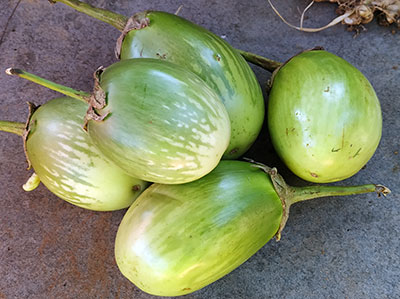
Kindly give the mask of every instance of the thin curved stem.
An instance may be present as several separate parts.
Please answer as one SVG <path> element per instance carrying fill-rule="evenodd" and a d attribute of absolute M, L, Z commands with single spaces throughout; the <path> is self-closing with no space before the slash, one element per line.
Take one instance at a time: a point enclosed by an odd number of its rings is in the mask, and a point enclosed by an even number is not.
<path fill-rule="evenodd" d="M 125 16 L 105 9 L 99 8 L 93 6 L 77 0 L 48 0 L 52 3 L 59 2 L 69 6 L 78 11 L 95 18 L 99 20 L 107 23 L 111 25 L 117 29 L 122 32 L 125 28 L 127 22 L 129 18 Z M 282 65 L 282 63 L 266 58 L 262 56 L 238 49 L 237 50 L 247 61 L 256 65 L 268 71 L 272 72 L 278 67 Z"/>
<path fill-rule="evenodd" d="M 79 100 L 83 102 L 87 103 L 87 98 L 91 95 L 88 93 L 83 91 L 79 91 L 50 81 L 20 69 L 9 68 L 6 71 L 7 74 L 17 76 L 28 80 L 48 88 L 55 91 L 59 92 L 65 95 Z"/>
<path fill-rule="evenodd" d="M 26 125 L 24 123 L 7 121 L 0 121 L 0 131 L 2 131 L 12 133 L 20 136 L 23 137 L 25 132 L 25 127 Z"/>
<path fill-rule="evenodd" d="M 69 6 L 78 11 L 95 18 L 99 20 L 107 23 L 111 25 L 120 31 L 123 31 L 127 22 L 128 18 L 120 14 L 104 9 L 95 7 L 89 4 L 76 0 L 49 0 L 49 2 L 54 3 L 59 2 Z"/>

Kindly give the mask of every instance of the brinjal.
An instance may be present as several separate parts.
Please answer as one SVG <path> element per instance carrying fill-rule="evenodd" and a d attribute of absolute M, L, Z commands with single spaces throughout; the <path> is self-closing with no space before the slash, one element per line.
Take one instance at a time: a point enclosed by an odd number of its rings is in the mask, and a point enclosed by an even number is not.
<path fill-rule="evenodd" d="M 290 204 L 316 197 L 345 195 L 374 192 L 385 195 L 390 191 L 381 185 L 366 185 L 349 187 L 335 186 L 322 186 L 292 187 L 287 185 L 274 168 L 241 161 L 221 161 L 219 165 L 208 175 L 194 182 L 178 185 L 168 185 L 154 184 L 144 191 L 129 209 L 123 218 L 117 233 L 115 245 L 115 255 L 117 264 L 122 274 L 143 291 L 157 296 L 178 296 L 193 292 L 217 280 L 233 270 L 253 255 L 275 235 L 279 236 L 287 220 Z"/>
<path fill-rule="evenodd" d="M 382 134 L 382 115 L 379 101 L 372 86 L 361 72 L 345 60 L 331 53 L 321 50 L 310 50 L 302 53 L 292 58 L 287 62 L 275 73 L 269 97 L 268 118 L 268 123 L 271 139 L 277 153 L 293 173 L 305 180 L 322 183 L 338 181 L 348 178 L 358 172 L 372 156 L 377 148 Z"/>
<path fill-rule="evenodd" d="M 218 95 L 198 76 L 171 62 L 148 58 L 130 59 L 115 63 L 107 68 L 96 72 L 96 77 L 94 91 L 91 95 L 65 88 L 56 89 L 88 103 L 89 107 L 86 119 L 88 132 L 93 142 L 103 154 L 130 175 L 146 181 L 173 184 L 183 183 L 195 180 L 210 172 L 219 162 L 229 143 L 230 137 L 230 123 L 228 114 Z M 35 80 L 39 77 L 27 75 L 30 79 L 54 88 L 54 85 L 45 80 Z M 20 70 L 7 71 L 23 77 L 27 73 Z"/>
<path fill-rule="evenodd" d="M 147 187 L 148 183 L 128 175 L 117 166 L 106 158 L 102 154 L 94 145 L 87 133 L 82 129 L 82 123 L 88 106 L 72 98 L 64 97 L 54 99 L 35 109 L 29 118 L 27 124 L 12 122 L 0 121 L 0 130 L 17 134 L 23 136 L 27 158 L 35 172 L 23 189 L 30 190 L 34 189 L 40 181 L 55 195 L 70 203 L 83 208 L 99 211 L 111 211 L 125 208 L 131 205 L 138 195 Z"/>
<path fill-rule="evenodd" d="M 172 62 L 179 65 L 196 74 L 201 78 L 216 92 L 223 102 L 228 112 L 231 123 L 231 138 L 230 143 L 224 154 L 224 159 L 233 159 L 238 157 L 248 150 L 257 137 L 261 129 L 264 117 L 264 102 L 260 86 L 253 72 L 239 52 L 223 39 L 211 32 L 177 15 L 159 11 L 147 11 L 136 14 L 130 18 L 102 9 L 97 8 L 76 0 L 53 0 L 50 2 L 61 2 L 70 6 L 77 10 L 106 22 L 121 30 L 122 34 L 118 40 L 116 49 L 117 55 L 120 59 L 141 58 L 154 58 Z"/>

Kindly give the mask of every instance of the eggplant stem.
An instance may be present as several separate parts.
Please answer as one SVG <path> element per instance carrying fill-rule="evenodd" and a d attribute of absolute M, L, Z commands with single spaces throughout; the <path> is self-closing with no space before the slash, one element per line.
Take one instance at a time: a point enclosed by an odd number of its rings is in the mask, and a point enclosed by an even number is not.
<path fill-rule="evenodd" d="M 83 91 L 79 91 L 50 81 L 20 69 L 7 68 L 6 74 L 11 75 L 17 76 L 28 80 L 37 84 L 41 85 L 50 89 L 61 93 L 65 95 L 79 100 L 83 102 L 87 103 L 87 98 L 91 95 L 88 93 Z"/>
<path fill-rule="evenodd" d="M 29 179 L 27 181 L 22 187 L 24 190 L 28 192 L 33 190 L 37 188 L 38 187 L 40 183 L 40 179 L 36 173 L 33 173 Z"/>
<path fill-rule="evenodd" d="M 256 54 L 238 49 L 236 49 L 241 55 L 245 60 L 262 68 L 270 72 L 272 72 L 276 69 L 280 67 L 282 64 L 281 62 L 275 61 Z"/>
<path fill-rule="evenodd" d="M 378 193 L 378 197 L 387 195 L 391 192 L 390 189 L 382 185 L 377 185 L 371 184 L 355 186 L 324 186 L 318 185 L 302 187 L 293 187 L 281 182 L 282 178 L 278 175 L 278 184 L 274 180 L 275 178 L 270 174 L 276 190 L 282 201 L 284 202 L 283 207 L 284 210 L 279 229 L 275 236 L 277 241 L 279 241 L 281 237 L 281 233 L 284 228 L 289 217 L 290 206 L 295 203 L 312 199 L 331 196 L 340 196 L 360 194 L 374 192 Z M 282 186 L 281 189 L 275 187 L 278 185 Z"/>
<path fill-rule="evenodd" d="M 69 6 L 78 11 L 85 14 L 95 18 L 111 25 L 120 31 L 123 32 L 129 19 L 129 18 L 123 15 L 104 9 L 95 7 L 86 3 L 76 0 L 49 0 L 49 2 L 54 3 L 59 2 Z M 270 72 L 271 72 L 278 68 L 282 63 L 264 57 L 253 53 L 237 49 L 238 52 L 243 56 L 245 60 L 262 68 Z M 181 6 L 175 14 L 179 13 Z"/>
<path fill-rule="evenodd" d="M 24 123 L 8 121 L 0 121 L 0 131 L 2 131 L 12 133 L 20 136 L 23 137 L 25 132 L 25 127 L 26 125 Z"/>
<path fill-rule="evenodd" d="M 124 29 L 127 22 L 128 18 L 120 14 L 104 9 L 95 7 L 89 4 L 76 0 L 49 0 L 50 3 L 54 3 L 59 2 L 69 6 L 74 9 L 78 11 L 102 21 L 111 25 L 117 29 L 122 32 Z"/>
<path fill-rule="evenodd" d="M 382 185 L 378 185 L 370 184 L 354 186 L 333 186 L 317 185 L 301 187 L 294 187 L 287 185 L 282 176 L 278 173 L 276 168 L 271 168 L 263 164 L 247 158 L 244 159 L 253 164 L 253 166 L 261 169 L 269 175 L 276 191 L 282 203 L 283 214 L 279 228 L 275 236 L 276 240 L 279 241 L 281 237 L 281 233 L 284 228 L 289 217 L 290 206 L 295 203 L 312 199 L 331 196 L 340 196 L 360 194 L 374 192 L 378 193 L 378 197 L 387 195 L 391 192 L 390 189 Z"/>
<path fill-rule="evenodd" d="M 380 196 L 381 195 L 385 196 L 391 192 L 387 187 L 381 185 L 367 184 L 366 185 L 352 186 L 330 186 L 320 185 L 301 187 L 289 187 L 287 201 L 291 204 L 311 199 L 332 196 L 340 196 L 360 194 L 375 192 Z"/>

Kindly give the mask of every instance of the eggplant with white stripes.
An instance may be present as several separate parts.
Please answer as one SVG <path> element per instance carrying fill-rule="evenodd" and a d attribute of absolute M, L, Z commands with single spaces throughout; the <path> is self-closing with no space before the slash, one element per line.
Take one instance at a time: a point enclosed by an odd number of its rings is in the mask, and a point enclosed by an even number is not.
<path fill-rule="evenodd" d="M 147 11 L 138 13 L 129 18 L 113 12 L 98 8 L 77 0 L 52 0 L 49 2 L 60 2 L 70 6 L 75 9 L 112 25 L 122 32 L 117 42 L 116 51 L 118 57 L 122 60 L 133 58 L 153 58 L 172 62 L 183 67 L 199 76 L 210 87 L 214 90 L 224 104 L 228 112 L 231 124 L 231 136 L 230 143 L 224 154 L 224 159 L 233 159 L 237 158 L 247 151 L 256 139 L 262 127 L 265 112 L 263 96 L 256 77 L 247 63 L 238 50 L 234 49 L 229 43 L 213 33 L 177 15 L 159 11 Z"/>
<path fill-rule="evenodd" d="M 378 185 L 366 185 L 346 187 L 342 186 L 322 186 L 292 187 L 287 185 L 277 171 L 262 165 L 238 161 L 221 161 L 219 165 L 208 175 L 194 182 L 178 185 L 168 185 L 154 184 L 144 191 L 126 213 L 118 229 L 115 247 L 116 262 L 122 274 L 143 291 L 157 296 L 178 296 L 193 292 L 217 280 L 233 270 L 253 255 L 275 235 L 279 237 L 288 217 L 290 204 L 310 199 L 327 196 L 338 196 L 374 192 L 385 195 L 390 192 L 386 187 Z"/>
<path fill-rule="evenodd" d="M 103 70 L 98 70 L 95 75 L 95 86 L 92 94 L 74 90 L 48 81 L 18 69 L 7 69 L 8 74 L 20 76 L 61 92 L 89 104 L 89 108 L 85 118 L 88 132 L 93 142 L 103 154 L 130 175 L 146 181 L 170 184 L 177 184 L 193 181 L 205 175 L 215 168 L 229 144 L 230 136 L 230 123 L 228 114 L 218 95 L 201 78 L 180 66 L 167 61 L 147 58 L 122 60 Z"/>
<path fill-rule="evenodd" d="M 41 182 L 54 194 L 64 200 L 79 207 L 97 211 L 112 211 L 129 207 L 139 194 L 148 186 L 147 182 L 129 176 L 113 163 L 103 156 L 101 152 L 96 148 L 88 135 L 82 128 L 82 124 L 87 108 L 85 104 L 68 97 L 54 99 L 35 109 L 29 119 L 27 124 L 15 122 L 0 121 L 0 130 L 14 133 L 23 137 L 28 161 L 32 166 L 35 172 L 24 188 L 29 191 L 34 189 Z"/>

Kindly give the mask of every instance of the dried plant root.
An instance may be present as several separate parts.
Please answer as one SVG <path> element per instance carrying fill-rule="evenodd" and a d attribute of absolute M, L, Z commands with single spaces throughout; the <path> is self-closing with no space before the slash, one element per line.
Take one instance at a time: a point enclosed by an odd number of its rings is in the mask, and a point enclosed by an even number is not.
<path fill-rule="evenodd" d="M 311 2 L 305 9 L 302 14 L 300 22 L 300 27 L 292 25 L 281 16 L 281 15 L 271 2 L 272 1 L 268 0 L 269 3 L 272 8 L 277 15 L 281 18 L 283 22 L 292 28 L 302 31 L 309 32 L 318 32 L 333 26 L 343 21 L 346 17 L 350 16 L 351 12 L 346 12 L 345 14 L 338 17 L 333 20 L 328 24 L 322 27 L 318 28 L 307 28 L 303 27 L 303 21 L 305 12 L 311 7 L 314 2 L 315 1 L 311 1 Z"/>
<path fill-rule="evenodd" d="M 341 15 L 349 11 L 353 12 L 350 16 L 343 20 L 343 23 L 349 25 L 357 25 L 369 23 L 373 20 L 375 14 L 378 16 L 379 23 L 382 25 L 389 25 L 395 23 L 400 27 L 400 0 L 314 0 L 317 2 L 336 2 L 339 6 L 336 12 Z"/>
<path fill-rule="evenodd" d="M 374 19 L 374 15 L 378 17 L 379 24 L 387 26 L 391 24 L 397 24 L 400 28 L 400 0 L 313 0 L 305 9 L 302 14 L 299 27 L 288 23 L 279 13 L 270 0 L 267 0 L 275 12 L 285 23 L 291 27 L 301 31 L 312 32 L 320 31 L 335 25 L 341 22 L 342 23 L 351 26 L 355 26 L 369 23 Z M 338 4 L 337 12 L 339 16 L 333 20 L 328 25 L 318 28 L 304 28 L 303 25 L 304 14 L 315 2 L 332 2 Z"/>

